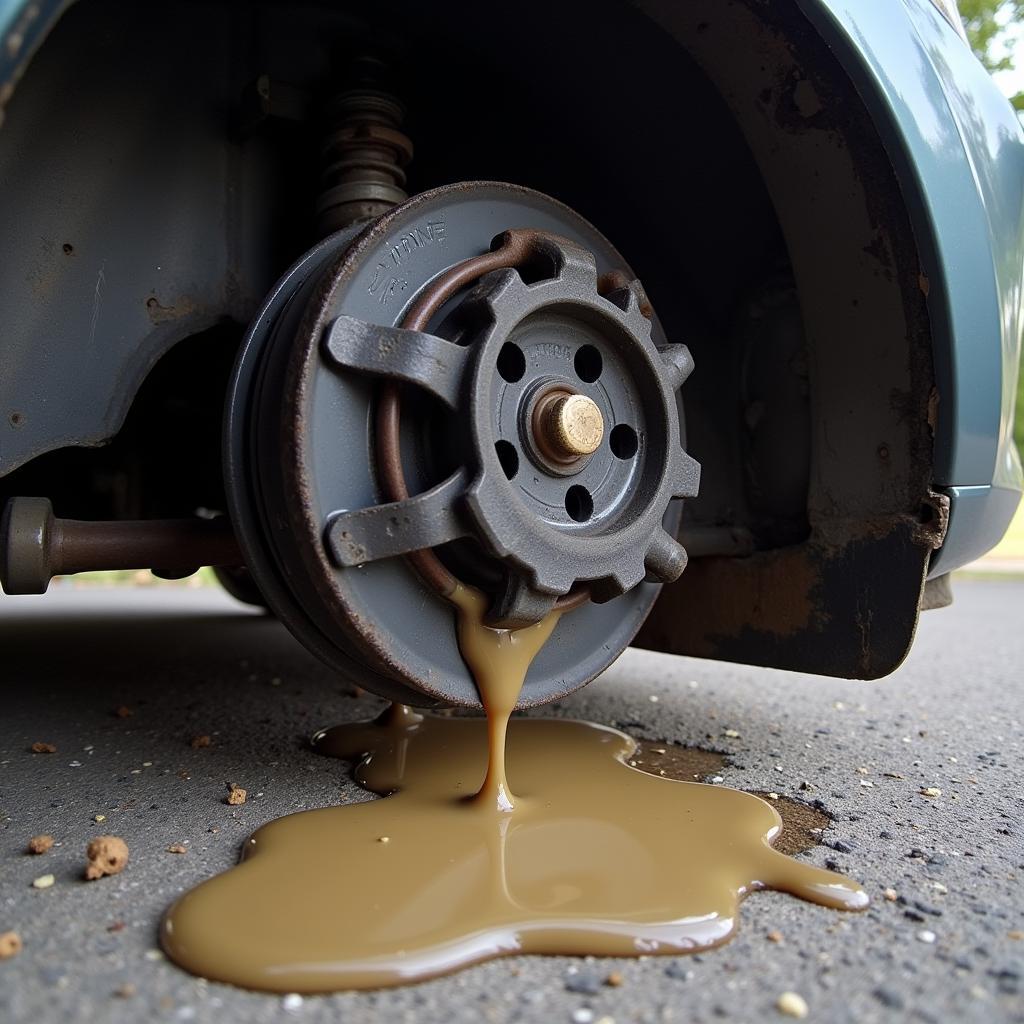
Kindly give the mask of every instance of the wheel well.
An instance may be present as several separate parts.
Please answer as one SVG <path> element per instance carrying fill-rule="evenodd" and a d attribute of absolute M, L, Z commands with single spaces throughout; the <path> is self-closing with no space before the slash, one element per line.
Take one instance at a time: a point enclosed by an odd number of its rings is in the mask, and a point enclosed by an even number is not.
<path fill-rule="evenodd" d="M 742 532 L 753 555 L 695 558 L 680 582 L 666 588 L 640 641 L 663 650 L 848 675 L 882 675 L 900 661 L 912 637 L 925 565 L 944 525 L 930 494 L 932 369 L 926 282 L 891 162 L 848 75 L 796 6 L 715 0 L 489 5 L 455 2 L 438 11 L 405 1 L 376 16 L 359 7 L 174 3 L 162 8 L 101 0 L 71 8 L 23 77 L 0 135 L 0 168 L 10 183 L 0 198 L 9 249 L 28 248 L 27 272 L 0 285 L 0 306 L 33 309 L 5 339 L 14 369 L 0 389 L 0 473 L 13 464 L 27 429 L 40 431 L 33 452 L 59 447 L 4 480 L 4 491 L 23 493 L 24 474 L 53 490 L 68 458 L 102 477 L 105 458 L 137 464 L 119 439 L 105 451 L 69 453 L 69 445 L 97 444 L 119 430 L 119 419 L 97 415 L 128 367 L 154 362 L 159 334 L 131 331 L 145 308 L 149 325 L 189 334 L 214 315 L 245 323 L 272 280 L 311 241 L 322 123 L 317 112 L 349 54 L 370 45 L 389 54 L 417 153 L 410 169 L 410 192 L 466 178 L 509 180 L 549 193 L 581 212 L 608 236 L 636 269 L 671 339 L 690 345 L 697 367 L 686 396 L 688 448 L 704 466 L 701 495 L 685 508 L 687 530 Z M 11 422 L 20 394 L 41 394 L 70 367 L 50 360 L 42 377 L 30 358 L 43 330 L 50 350 L 81 353 L 85 341 L 121 349 L 109 372 L 84 374 L 76 387 L 95 393 L 70 432 L 40 404 L 27 421 Z M 241 127 L 246 86 L 262 74 L 309 100 Z M 166 358 L 190 367 L 178 380 L 189 400 L 202 395 L 205 346 L 192 339 Z M 109 283 L 113 267 L 135 262 L 166 268 L 106 289 L 102 319 L 96 320 L 97 270 Z M 120 431 L 138 434 L 134 451 L 149 448 L 166 422 L 140 413 Z M 212 491 L 183 472 L 173 476 L 182 507 L 204 504 Z M 146 231 L 129 234 L 103 204 L 149 211 Z M 205 482 L 219 467 L 219 449 L 207 441 L 192 447 Z M 47 100 L 70 75 L 81 97 L 67 113 Z M 169 506 L 141 477 L 133 513 Z M 88 139 L 123 138 L 118 163 Z M 186 48 L 192 55 L 188 89 L 177 86 Z M 129 154 L 163 151 L 173 159 L 141 162 Z M 69 185 L 80 200 L 75 214 L 61 205 Z M 27 151 L 21 145 L 37 123 L 48 125 Z M 68 295 L 82 295 L 86 309 L 68 314 Z M 120 60 L 137 75 L 131 95 Z M 202 263 L 174 258 L 203 252 Z"/>

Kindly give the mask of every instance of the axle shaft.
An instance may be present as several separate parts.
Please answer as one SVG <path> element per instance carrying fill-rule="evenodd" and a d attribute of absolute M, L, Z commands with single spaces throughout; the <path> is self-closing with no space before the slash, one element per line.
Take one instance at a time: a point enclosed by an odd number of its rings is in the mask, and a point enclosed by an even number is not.
<path fill-rule="evenodd" d="M 227 518 L 89 522 L 55 517 L 49 499 L 20 497 L 9 500 L 0 523 L 0 583 L 7 594 L 44 594 L 52 577 L 96 570 L 149 569 L 168 579 L 188 576 L 203 565 L 226 566 L 242 564 L 243 559 Z"/>

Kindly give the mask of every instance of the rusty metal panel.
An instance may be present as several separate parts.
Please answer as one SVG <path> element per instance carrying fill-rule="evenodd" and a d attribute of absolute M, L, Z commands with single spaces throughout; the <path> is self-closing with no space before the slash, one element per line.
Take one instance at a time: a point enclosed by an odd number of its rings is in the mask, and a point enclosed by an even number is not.
<path fill-rule="evenodd" d="M 746 558 L 695 560 L 679 582 L 666 586 L 637 643 L 660 650 L 848 677 L 877 677 L 895 669 L 912 643 L 928 561 L 946 532 L 948 501 L 931 493 L 935 404 L 931 330 L 926 302 L 930 267 L 915 243 L 904 198 L 872 121 L 847 75 L 814 29 L 795 8 L 725 0 L 697 0 L 684 6 L 649 0 L 639 5 L 685 46 L 715 82 L 744 133 L 775 206 L 792 265 L 806 338 L 811 433 L 806 542 Z"/>
<path fill-rule="evenodd" d="M 857 533 L 854 525 L 848 540 L 834 547 L 814 542 L 757 554 L 747 559 L 710 558 L 694 561 L 680 580 L 665 589 L 634 643 L 655 650 L 828 675 L 872 679 L 891 673 L 903 660 L 913 637 L 927 563 L 935 541 L 916 522 L 896 519 L 882 532 Z"/>

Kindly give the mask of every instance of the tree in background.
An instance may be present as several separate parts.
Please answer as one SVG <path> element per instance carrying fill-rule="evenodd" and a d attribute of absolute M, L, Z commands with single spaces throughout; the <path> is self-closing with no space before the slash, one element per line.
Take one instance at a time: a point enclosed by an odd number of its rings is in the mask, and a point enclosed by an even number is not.
<path fill-rule="evenodd" d="M 972 50 L 990 73 L 1014 70 L 1015 64 L 1014 39 L 1006 37 L 1007 25 L 1024 20 L 1024 0 L 959 0 L 959 10 Z M 1024 91 L 1009 98 L 1017 110 L 1024 110 Z"/>

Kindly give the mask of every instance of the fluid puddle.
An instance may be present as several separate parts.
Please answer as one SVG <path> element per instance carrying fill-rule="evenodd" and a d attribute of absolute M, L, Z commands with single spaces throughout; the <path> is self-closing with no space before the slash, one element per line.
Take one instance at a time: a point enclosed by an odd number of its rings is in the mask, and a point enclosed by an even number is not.
<path fill-rule="evenodd" d="M 509 726 L 504 758 L 505 724 L 530 662 L 555 623 L 549 620 L 511 635 L 479 626 L 480 605 L 470 591 L 460 595 L 460 644 L 484 694 L 489 720 L 423 716 L 397 705 L 374 722 L 338 726 L 316 735 L 315 748 L 325 755 L 357 760 L 356 781 L 386 799 L 293 814 L 260 828 L 246 845 L 241 864 L 184 895 L 167 913 L 162 928 L 162 945 L 173 960 L 195 974 L 252 988 L 293 993 L 379 987 L 421 980 L 493 957 L 517 953 L 616 955 L 692 952 L 722 943 L 734 931 L 740 898 L 756 889 L 774 888 L 835 909 L 862 909 L 869 899 L 855 883 L 772 850 L 782 820 L 766 802 L 737 790 L 652 776 L 626 764 L 636 745 L 622 732 L 586 722 L 517 718 Z"/>

